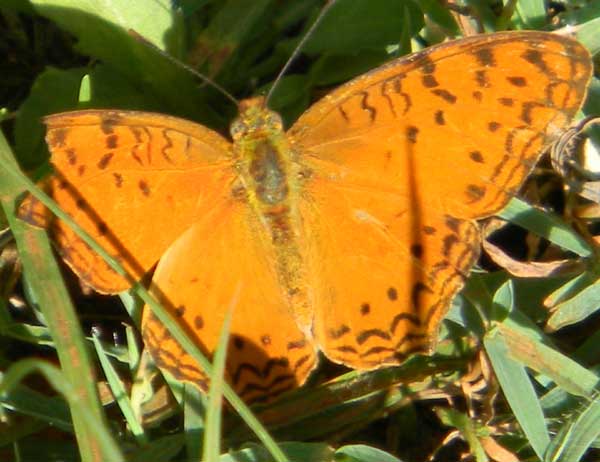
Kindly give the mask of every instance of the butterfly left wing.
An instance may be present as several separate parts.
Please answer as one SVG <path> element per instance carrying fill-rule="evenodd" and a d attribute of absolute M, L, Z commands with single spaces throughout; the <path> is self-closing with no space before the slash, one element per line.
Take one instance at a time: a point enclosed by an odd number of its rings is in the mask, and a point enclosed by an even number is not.
<path fill-rule="evenodd" d="M 108 110 L 86 110 L 52 115 L 45 118 L 48 144 L 55 173 L 49 181 L 50 192 L 57 203 L 64 210 L 111 254 L 120 261 L 134 278 L 139 279 L 154 265 L 166 248 L 214 202 L 215 198 L 227 192 L 233 178 L 230 143 L 217 133 L 195 123 L 165 115 L 141 112 Z M 54 219 L 50 226 L 51 233 L 62 257 L 80 278 L 99 292 L 113 293 L 129 288 L 129 283 L 115 272 L 62 221 Z M 38 201 L 28 197 L 20 207 L 19 216 L 35 224 L 46 225 L 44 209 Z"/>
<path fill-rule="evenodd" d="M 387 364 L 399 364 L 408 352 L 427 350 L 434 344 L 440 322 L 479 254 L 479 235 L 473 219 L 489 216 L 504 206 L 524 179 L 543 150 L 565 128 L 583 103 L 592 68 L 589 52 L 574 40 L 550 33 L 516 32 L 477 36 L 437 46 L 393 62 L 360 77 L 334 91 L 310 108 L 288 132 L 292 146 L 306 170 L 301 211 L 311 246 L 309 264 L 315 303 L 314 330 L 317 342 L 329 358 L 357 369 L 368 369 Z"/>
<path fill-rule="evenodd" d="M 151 289 L 155 294 L 187 330 L 190 336 L 209 357 L 214 353 L 225 316 L 237 287 L 241 290 L 233 308 L 226 368 L 228 381 L 246 402 L 268 401 L 285 391 L 303 384 L 316 364 L 315 345 L 300 331 L 288 306 L 286 295 L 281 287 L 274 265 L 277 257 L 270 245 L 263 240 L 262 225 L 247 203 L 230 196 L 216 201 L 166 252 L 159 262 L 153 277 Z M 192 359 L 174 340 L 163 326 L 146 307 L 142 327 L 145 342 L 157 364 L 181 380 L 189 381 L 206 390 L 208 385 L 206 376 Z"/>

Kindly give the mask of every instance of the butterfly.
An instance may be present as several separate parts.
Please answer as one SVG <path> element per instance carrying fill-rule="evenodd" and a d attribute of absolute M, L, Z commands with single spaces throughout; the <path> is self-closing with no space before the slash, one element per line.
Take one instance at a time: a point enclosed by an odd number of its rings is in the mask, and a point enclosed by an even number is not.
<path fill-rule="evenodd" d="M 240 102 L 239 117 L 231 125 L 231 141 L 202 125 L 163 114 L 115 110 L 87 110 L 50 115 L 45 120 L 54 173 L 49 183 L 53 198 L 138 280 L 156 265 L 150 289 L 207 354 L 212 354 L 235 286 L 241 288 L 232 319 L 226 378 L 246 402 L 267 400 L 304 383 L 316 365 L 318 350 L 332 361 L 363 371 L 401 363 L 411 354 L 433 350 L 441 321 L 479 256 L 480 238 L 476 221 L 500 211 L 517 191 L 539 157 L 567 127 L 583 103 L 593 67 L 588 51 L 574 39 L 543 32 L 504 32 L 448 42 L 390 62 L 335 89 L 313 105 L 285 132 L 281 118 L 259 97 Z M 55 219 L 49 227 L 61 256 L 84 283 L 105 294 L 126 290 L 130 284 L 116 273 L 65 224 Z M 159 367 L 206 390 L 208 378 L 147 308 L 141 325 L 145 343 Z M 41 223 L 38 203 L 25 201 L 20 214 L 32 223 Z"/>

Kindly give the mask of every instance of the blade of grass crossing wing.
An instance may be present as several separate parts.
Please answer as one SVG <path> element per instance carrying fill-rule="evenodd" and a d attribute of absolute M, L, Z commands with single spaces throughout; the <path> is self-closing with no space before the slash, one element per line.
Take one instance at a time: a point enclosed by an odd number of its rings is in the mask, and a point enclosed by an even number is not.
<path fill-rule="evenodd" d="M 24 273 L 31 290 L 35 292 L 36 301 L 43 313 L 55 343 L 58 356 L 68 384 L 74 388 L 74 394 L 86 401 L 86 411 L 94 417 L 94 426 L 87 427 L 79 412 L 72 409 L 72 418 L 83 462 L 107 460 L 98 444 L 97 438 L 100 426 L 107 431 L 103 412 L 96 388 L 94 371 L 85 340 L 80 328 L 78 319 L 53 257 L 52 251 L 45 232 L 29 227 L 15 217 L 16 199 L 26 187 L 32 186 L 32 182 L 20 173 L 4 136 L 0 133 L 0 195 L 1 205 L 8 220 L 20 254 Z M 42 273 L 45 278 L 39 278 Z"/>
<path fill-rule="evenodd" d="M 237 304 L 241 287 L 238 283 L 222 326 L 213 362 L 213 370 L 210 379 L 210 388 L 208 398 L 208 404 L 206 416 L 206 425 L 204 437 L 203 458 L 204 461 L 215 461 L 219 458 L 220 452 L 221 426 L 223 391 L 225 369 L 225 365 L 232 313 Z"/>

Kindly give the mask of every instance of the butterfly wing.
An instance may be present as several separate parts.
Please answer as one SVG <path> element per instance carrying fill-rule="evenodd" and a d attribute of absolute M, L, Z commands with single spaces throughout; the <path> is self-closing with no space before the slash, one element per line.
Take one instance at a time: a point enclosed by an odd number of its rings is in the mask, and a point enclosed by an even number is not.
<path fill-rule="evenodd" d="M 112 255 L 120 261 L 134 278 L 139 279 L 153 266 L 168 246 L 211 206 L 217 196 L 221 196 L 232 181 L 233 173 L 229 142 L 213 131 L 188 121 L 159 114 L 126 111 L 88 110 L 53 115 L 46 118 L 48 144 L 55 173 L 50 182 L 51 192 L 56 202 Z M 56 219 L 51 226 L 51 231 L 61 255 L 79 277 L 99 292 L 112 293 L 128 288 L 128 282 L 117 274 L 62 221 Z M 34 200 L 28 200 L 21 206 L 20 215 L 34 223 L 40 223 L 39 204 Z"/>
<path fill-rule="evenodd" d="M 315 307 L 314 333 L 322 349 L 332 360 L 360 369 L 400 363 L 407 353 L 430 349 L 453 296 L 458 293 L 479 252 L 479 234 L 473 219 L 489 216 L 503 207 L 521 184 L 542 152 L 567 125 L 582 105 L 592 70 L 589 52 L 575 41 L 558 35 L 536 32 L 516 32 L 478 36 L 437 46 L 393 62 L 360 77 L 334 91 L 310 108 L 288 132 L 293 147 L 308 171 L 301 208 L 312 251 L 309 263 L 313 280 Z"/>
<path fill-rule="evenodd" d="M 275 270 L 276 257 L 271 246 L 262 240 L 262 226 L 246 202 L 228 196 L 219 201 L 171 246 L 160 260 L 153 277 L 152 290 L 188 330 L 191 337 L 209 356 L 214 352 L 222 325 L 236 287 L 240 287 L 239 297 L 233 309 L 227 358 L 228 381 L 246 402 L 267 401 L 287 390 L 303 384 L 317 362 L 314 344 L 308 341 L 298 327 L 290 311 Z M 194 362 L 171 337 L 162 324 L 146 308 L 142 328 L 146 344 L 159 366 L 170 371 L 177 377 L 207 388 L 206 377 Z"/>

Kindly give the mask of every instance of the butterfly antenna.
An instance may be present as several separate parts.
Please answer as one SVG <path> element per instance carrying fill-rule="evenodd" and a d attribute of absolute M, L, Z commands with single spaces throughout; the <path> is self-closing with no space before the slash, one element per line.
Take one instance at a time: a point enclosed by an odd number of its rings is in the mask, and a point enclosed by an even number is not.
<path fill-rule="evenodd" d="M 300 41 L 290 57 L 277 76 L 272 85 L 265 99 L 265 105 L 267 105 L 278 83 L 286 73 L 290 66 L 295 60 L 303 48 L 307 40 L 311 37 L 313 32 L 322 21 L 331 7 L 335 4 L 337 0 L 328 0 L 327 4 L 323 8 L 314 22 L 304 36 Z"/>
<path fill-rule="evenodd" d="M 149 41 L 144 37 L 132 29 L 129 29 L 129 34 L 137 40 L 155 50 L 161 55 L 176 65 L 184 69 L 221 93 L 235 105 L 239 107 L 239 101 L 231 94 L 210 78 L 202 74 L 188 65 L 170 55 Z"/>

